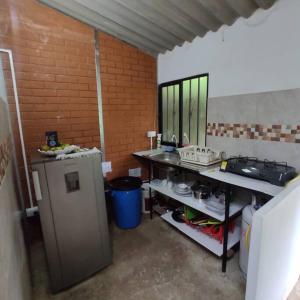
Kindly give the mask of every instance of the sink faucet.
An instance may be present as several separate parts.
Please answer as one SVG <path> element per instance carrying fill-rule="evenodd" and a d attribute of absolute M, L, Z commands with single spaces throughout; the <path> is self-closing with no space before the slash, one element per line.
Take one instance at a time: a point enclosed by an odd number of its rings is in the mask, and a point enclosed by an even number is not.
<path fill-rule="evenodd" d="M 184 138 L 185 138 L 187 143 L 184 145 L 189 145 L 190 143 L 188 135 L 184 132 L 183 137 Z"/>
<path fill-rule="evenodd" d="M 178 147 L 178 143 L 177 138 L 175 134 L 173 134 L 171 140 L 173 142 L 175 142 L 175 147 L 177 148 Z"/>

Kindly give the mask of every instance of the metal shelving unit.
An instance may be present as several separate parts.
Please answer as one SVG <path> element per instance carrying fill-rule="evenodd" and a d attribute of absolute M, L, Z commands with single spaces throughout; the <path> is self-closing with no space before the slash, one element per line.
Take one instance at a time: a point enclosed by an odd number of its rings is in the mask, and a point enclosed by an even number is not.
<path fill-rule="evenodd" d="M 263 193 L 267 195 L 274 196 L 281 192 L 283 188 L 259 180 L 248 178 L 235 174 L 220 172 L 219 170 L 219 166 L 211 166 L 207 167 L 199 166 L 189 166 L 192 164 L 187 164 L 181 163 L 177 165 L 169 162 L 161 162 L 151 158 L 152 151 L 155 154 L 162 152 L 160 150 L 137 152 L 132 155 L 148 163 L 149 171 L 149 181 L 151 182 L 153 175 L 153 164 L 162 164 L 167 166 L 171 166 L 185 172 L 190 172 L 194 174 L 197 174 L 203 178 L 209 178 L 220 182 L 225 183 L 226 192 L 225 201 L 225 210 L 223 214 L 219 215 L 212 211 L 207 209 L 203 203 L 198 203 L 192 199 L 194 197 L 183 197 L 176 194 L 170 189 L 166 187 L 157 186 L 150 184 L 149 192 L 151 201 L 150 217 L 152 218 L 153 212 L 152 206 L 153 204 L 151 190 L 155 190 L 180 202 L 204 213 L 211 217 L 223 222 L 224 229 L 223 240 L 223 244 L 215 244 L 219 241 L 211 241 L 211 238 L 185 224 L 179 223 L 173 220 L 170 212 L 161 216 L 162 218 L 182 232 L 220 257 L 222 257 L 222 272 L 226 272 L 227 256 L 227 251 L 239 242 L 240 238 L 239 226 L 233 234 L 233 236 L 229 231 L 229 225 L 230 221 L 240 215 L 247 202 L 240 199 L 231 199 L 231 191 L 233 186 L 247 189 L 251 191 L 255 191 Z"/>

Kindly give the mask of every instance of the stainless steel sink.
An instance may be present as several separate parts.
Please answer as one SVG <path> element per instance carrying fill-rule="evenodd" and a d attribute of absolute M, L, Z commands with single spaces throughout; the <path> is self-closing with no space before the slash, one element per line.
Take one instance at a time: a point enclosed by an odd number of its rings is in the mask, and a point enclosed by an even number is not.
<path fill-rule="evenodd" d="M 151 159 L 157 160 L 160 161 L 167 162 L 172 164 L 176 164 L 180 162 L 180 155 L 178 153 L 174 152 L 166 152 L 162 153 L 153 155 L 150 155 Z"/>
<path fill-rule="evenodd" d="M 162 153 L 146 155 L 144 156 L 149 159 L 158 163 L 160 162 L 163 163 L 173 166 L 182 167 L 186 169 L 198 172 L 202 170 L 208 170 L 209 168 L 213 169 L 216 168 L 216 164 L 209 167 L 205 166 L 202 166 L 181 161 L 180 156 L 178 152 L 162 152 Z"/>

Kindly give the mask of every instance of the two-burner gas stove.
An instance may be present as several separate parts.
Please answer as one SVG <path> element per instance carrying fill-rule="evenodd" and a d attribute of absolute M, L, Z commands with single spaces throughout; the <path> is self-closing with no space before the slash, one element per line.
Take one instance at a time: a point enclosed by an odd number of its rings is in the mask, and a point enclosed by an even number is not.
<path fill-rule="evenodd" d="M 294 167 L 288 166 L 287 163 L 280 163 L 278 162 L 265 160 L 263 161 L 256 158 L 248 157 L 232 157 L 222 163 L 220 170 L 224 172 L 228 172 L 257 179 L 267 181 L 274 185 L 283 186 L 289 181 L 294 178 L 297 174 Z"/>

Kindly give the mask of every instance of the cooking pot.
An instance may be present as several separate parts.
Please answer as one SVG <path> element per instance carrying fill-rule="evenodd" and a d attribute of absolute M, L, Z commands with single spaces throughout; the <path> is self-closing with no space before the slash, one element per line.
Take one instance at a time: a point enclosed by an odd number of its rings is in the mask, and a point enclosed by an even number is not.
<path fill-rule="evenodd" d="M 204 199 L 208 199 L 211 193 L 211 188 L 208 186 L 203 184 L 197 183 L 196 183 L 190 188 L 192 189 L 194 198 L 199 199 L 197 200 Z"/>

